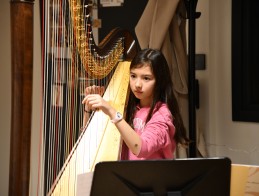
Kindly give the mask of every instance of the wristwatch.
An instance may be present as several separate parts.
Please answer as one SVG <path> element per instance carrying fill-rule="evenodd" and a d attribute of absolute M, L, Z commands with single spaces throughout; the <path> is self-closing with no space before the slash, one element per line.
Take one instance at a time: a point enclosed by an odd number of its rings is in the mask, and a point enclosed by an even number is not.
<path fill-rule="evenodd" d="M 119 112 L 117 111 L 115 115 L 115 118 L 110 121 L 115 124 L 122 120 L 123 119 L 123 115 Z"/>

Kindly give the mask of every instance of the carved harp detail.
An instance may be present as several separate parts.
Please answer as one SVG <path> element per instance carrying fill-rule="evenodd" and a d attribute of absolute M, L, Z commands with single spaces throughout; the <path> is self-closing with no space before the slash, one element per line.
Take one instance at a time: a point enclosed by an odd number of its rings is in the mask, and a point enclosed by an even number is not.
<path fill-rule="evenodd" d="M 105 86 L 105 92 L 103 97 L 111 102 L 119 111 L 124 112 L 124 107 L 127 99 L 129 71 L 129 62 L 136 52 L 136 47 L 135 42 L 131 35 L 128 31 L 118 28 L 111 31 L 99 45 L 95 45 L 93 33 L 91 26 L 91 12 L 92 6 L 88 1 L 74 0 L 42 0 L 42 21 L 43 37 L 42 35 L 43 95 L 42 140 L 40 167 L 40 178 L 38 188 L 39 195 L 76 195 L 76 189 L 77 175 L 94 170 L 95 163 L 105 160 L 113 160 L 118 159 L 120 144 L 120 137 L 114 125 L 110 123 L 108 118 L 102 112 L 98 111 L 92 114 L 87 124 L 86 128 L 82 131 L 83 117 L 83 106 L 81 103 L 84 96 L 84 89 L 88 86 L 95 84 Z"/>

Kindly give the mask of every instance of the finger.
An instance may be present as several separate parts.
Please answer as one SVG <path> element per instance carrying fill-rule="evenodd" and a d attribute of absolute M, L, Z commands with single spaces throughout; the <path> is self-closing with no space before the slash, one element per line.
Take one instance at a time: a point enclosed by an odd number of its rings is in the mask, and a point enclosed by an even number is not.
<path fill-rule="evenodd" d="M 100 95 L 96 94 L 91 94 L 93 95 L 89 95 L 87 102 L 88 105 L 93 109 L 100 108 L 100 107 L 102 103 L 101 98 L 100 100 Z"/>
<path fill-rule="evenodd" d="M 91 94 L 91 87 L 87 87 L 86 89 L 85 87 L 85 95 Z"/>
<path fill-rule="evenodd" d="M 87 99 L 85 96 L 83 100 L 82 99 L 82 104 L 85 104 Z"/>
<path fill-rule="evenodd" d="M 92 93 L 94 94 L 97 94 L 98 92 L 98 86 L 94 85 L 93 87 L 92 85 L 92 91 L 93 89 Z"/>
<path fill-rule="evenodd" d="M 85 96 L 82 101 L 83 104 L 88 104 L 89 101 L 91 97 L 91 94 L 89 94 Z"/>
<path fill-rule="evenodd" d="M 101 87 L 100 86 L 96 86 L 95 89 L 95 94 L 101 94 Z"/>
<path fill-rule="evenodd" d="M 95 86 L 93 85 L 94 86 L 90 86 L 89 90 L 90 88 L 90 94 L 94 94 L 94 92 Z"/>
<path fill-rule="evenodd" d="M 101 95 L 103 95 L 103 94 L 105 90 L 105 89 L 102 85 L 100 92 Z"/>

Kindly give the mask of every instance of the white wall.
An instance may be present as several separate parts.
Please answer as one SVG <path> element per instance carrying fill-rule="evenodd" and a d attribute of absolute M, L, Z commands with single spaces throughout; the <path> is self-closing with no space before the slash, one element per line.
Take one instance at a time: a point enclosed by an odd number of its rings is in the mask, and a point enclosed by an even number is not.
<path fill-rule="evenodd" d="M 197 110 L 197 117 L 199 125 L 205 136 L 207 148 L 210 156 L 226 156 L 230 157 L 233 163 L 254 164 L 259 166 L 259 152 L 258 148 L 259 128 L 259 123 L 232 122 L 231 117 L 231 24 L 231 0 L 199 0 L 196 10 L 202 13 L 200 18 L 196 20 L 196 52 L 206 54 L 206 70 L 196 71 L 196 76 L 200 84 L 200 109 Z M 2 1 L 0 8 L 0 24 L 1 28 L 0 35 L 0 90 L 1 94 L 0 99 L 0 124 L 1 128 L 0 133 L 0 153 L 1 161 L 0 170 L 1 174 L 0 183 L 0 196 L 8 195 L 9 165 L 11 102 L 11 57 L 10 34 L 10 5 L 9 1 Z M 32 132 L 32 153 L 31 166 L 37 169 L 37 165 L 39 149 L 40 110 L 41 94 L 40 95 L 41 75 L 40 42 L 39 9 L 38 1 L 35 1 L 35 21 L 34 42 L 33 99 Z M 37 183 L 37 170 L 31 170 L 31 195 L 36 195 Z"/>
<path fill-rule="evenodd" d="M 196 53 L 206 53 L 206 70 L 196 71 L 196 76 L 200 84 L 200 108 L 197 112 L 197 116 L 201 129 L 204 133 L 206 139 L 207 147 L 210 156 L 227 156 L 231 159 L 233 163 L 251 164 L 258 165 L 259 163 L 259 145 L 258 141 L 259 135 L 259 123 L 235 122 L 232 121 L 232 110 L 231 77 L 231 0 L 198 0 L 197 10 L 202 13 L 201 17 L 196 22 Z"/>

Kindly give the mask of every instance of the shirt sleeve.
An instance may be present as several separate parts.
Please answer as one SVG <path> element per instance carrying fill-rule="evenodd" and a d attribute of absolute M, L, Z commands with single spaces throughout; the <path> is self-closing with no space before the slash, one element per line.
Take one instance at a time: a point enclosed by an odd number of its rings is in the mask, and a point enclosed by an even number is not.
<path fill-rule="evenodd" d="M 148 157 L 153 154 L 153 153 L 158 151 L 171 144 L 172 135 L 170 135 L 170 126 L 167 120 L 160 114 L 161 115 L 154 115 L 151 120 L 147 123 L 141 135 L 142 144 L 140 152 L 138 155 L 139 158 L 144 158 Z"/>

